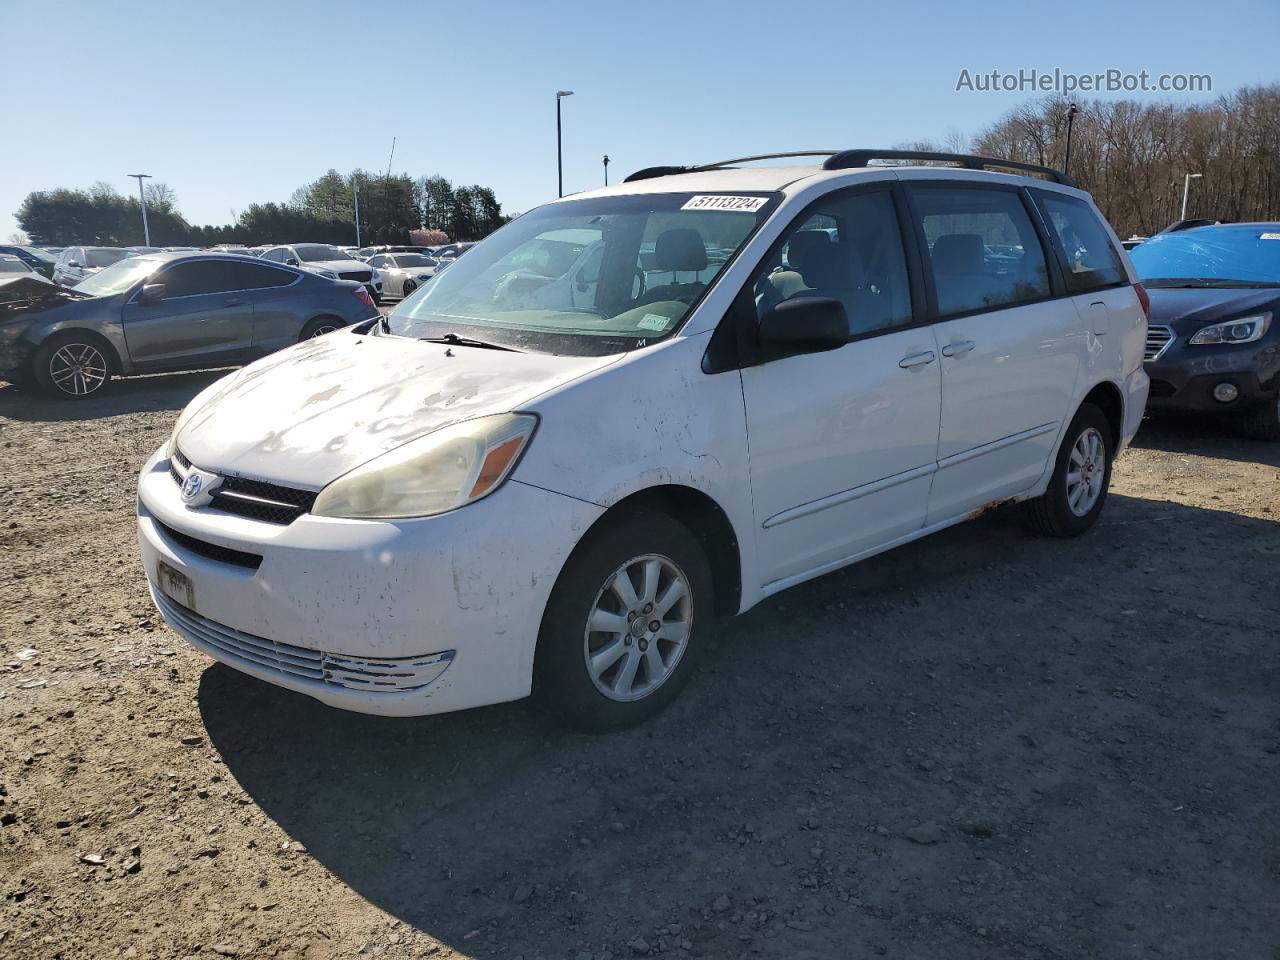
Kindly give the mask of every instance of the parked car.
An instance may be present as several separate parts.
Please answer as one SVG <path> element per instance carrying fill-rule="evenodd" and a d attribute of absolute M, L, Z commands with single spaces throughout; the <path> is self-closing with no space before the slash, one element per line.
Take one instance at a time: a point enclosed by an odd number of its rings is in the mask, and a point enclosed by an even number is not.
<path fill-rule="evenodd" d="M 416 289 L 434 276 L 438 265 L 434 259 L 415 253 L 390 253 L 372 256 L 368 261 L 369 265 L 377 270 L 383 281 L 384 291 L 388 296 L 403 298 L 408 296 Z"/>
<path fill-rule="evenodd" d="M 91 247 L 78 246 L 65 248 L 58 256 L 52 278 L 57 283 L 67 286 L 74 286 L 83 280 L 92 276 L 106 267 L 130 256 L 130 251 L 117 247 Z"/>
<path fill-rule="evenodd" d="M 144 566 L 160 614 L 197 648 L 241 671 L 343 708 L 386 715 L 438 713 L 534 695 L 578 726 L 605 730 L 646 719 L 676 695 L 707 646 L 712 622 L 791 586 L 1018 499 L 1035 530 L 1062 537 L 1089 530 L 1105 505 L 1112 464 L 1139 426 L 1146 397 L 1144 295 L 1118 241 L 1088 196 L 1055 171 L 1045 180 L 987 170 L 1010 163 L 956 156 L 969 169 L 873 165 L 871 151 L 845 151 L 811 167 L 658 169 L 636 173 L 624 184 L 552 202 L 504 226 L 385 318 L 288 350 L 216 382 L 189 404 L 140 474 L 137 521 Z M 591 304 L 532 309 L 547 238 L 569 230 L 604 245 Z M 1016 244 L 1020 262 L 992 269 L 986 246 Z M 731 252 L 709 273 L 708 246 Z M 652 244 L 655 273 L 642 270 L 641 253 Z"/>
<path fill-rule="evenodd" d="M 0 256 L 14 256 L 22 260 L 35 272 L 47 279 L 52 279 L 56 263 L 56 258 L 45 251 L 34 247 L 19 245 L 0 245 Z"/>
<path fill-rule="evenodd" d="M 252 251 L 247 247 L 242 245 L 228 244 L 220 244 L 209 249 L 214 252 L 243 255 L 253 255 Z"/>
<path fill-rule="evenodd" d="M 13 276 L 39 276 L 27 262 L 15 256 L 0 254 L 0 279 L 6 279 Z"/>
<path fill-rule="evenodd" d="M 1157 234 L 1129 253 L 1151 299 L 1151 324 L 1148 330 L 1146 368 L 1151 378 L 1148 406 L 1153 413 L 1190 411 L 1228 416 L 1247 437 L 1280 441 L 1280 222 L 1206 225 Z"/>
<path fill-rule="evenodd" d="M 324 279 L 289 267 L 265 264 L 253 258 L 205 253 L 159 253 L 117 261 L 69 290 L 56 303 L 8 313 L 0 325 L 0 377 L 16 383 L 34 383 L 56 398 L 83 399 L 98 394 L 115 375 L 225 366 L 244 363 L 298 341 L 316 337 L 378 314 L 362 284 Z"/>
<path fill-rule="evenodd" d="M 462 242 L 458 243 L 453 243 L 438 247 L 430 254 L 435 258 L 439 260 L 453 260 L 460 256 L 473 246 L 474 242 Z"/>
<path fill-rule="evenodd" d="M 377 271 L 334 246 L 326 244 L 301 243 L 277 246 L 267 250 L 261 255 L 263 259 L 289 265 L 333 279 L 353 280 L 364 284 L 375 304 L 381 303 L 383 289 L 382 280 Z"/>

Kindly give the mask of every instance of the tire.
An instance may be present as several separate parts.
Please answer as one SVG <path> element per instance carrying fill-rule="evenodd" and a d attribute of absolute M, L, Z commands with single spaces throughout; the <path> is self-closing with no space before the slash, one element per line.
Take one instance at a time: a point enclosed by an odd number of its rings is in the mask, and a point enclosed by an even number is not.
<path fill-rule="evenodd" d="M 402 300 L 410 296 L 417 288 L 415 283 L 411 280 L 405 280 L 402 286 L 401 298 Z"/>
<path fill-rule="evenodd" d="M 534 701 L 573 729 L 597 732 L 616 730 L 645 721 L 664 709 L 679 693 L 694 671 L 714 620 L 713 580 L 708 560 L 696 537 L 681 523 L 662 513 L 638 510 L 589 534 L 567 561 L 552 592 L 541 624 L 534 670 Z M 663 614 L 660 609 L 678 580 L 685 590 Z M 625 577 L 635 595 L 633 603 L 623 603 Z M 601 658 L 595 678 L 587 665 L 590 654 Z M 650 569 L 657 572 L 656 588 L 646 587 Z M 589 624 L 620 629 L 589 630 Z"/>
<path fill-rule="evenodd" d="M 1025 516 L 1031 529 L 1041 535 L 1057 537 L 1073 537 L 1082 534 L 1095 523 L 1107 499 L 1116 445 L 1109 422 L 1097 407 L 1087 403 L 1081 406 L 1067 429 L 1048 488 L 1043 495 L 1025 503 Z M 1072 483 L 1069 477 L 1082 475 L 1081 479 Z M 1082 465 L 1086 470 L 1075 470 Z"/>
<path fill-rule="evenodd" d="M 117 368 L 113 351 L 101 338 L 89 333 L 68 332 L 51 337 L 40 346 L 32 361 L 32 378 L 45 393 L 55 398 L 69 400 L 84 400 L 102 394 Z"/>
<path fill-rule="evenodd" d="M 319 317 L 308 322 L 303 328 L 299 336 L 299 342 L 328 334 L 340 329 L 347 325 L 337 317 Z"/>
<path fill-rule="evenodd" d="M 1270 441 L 1280 440 L 1280 390 L 1268 401 L 1253 411 L 1240 415 L 1236 423 L 1238 429 L 1241 434 L 1251 439 Z"/>

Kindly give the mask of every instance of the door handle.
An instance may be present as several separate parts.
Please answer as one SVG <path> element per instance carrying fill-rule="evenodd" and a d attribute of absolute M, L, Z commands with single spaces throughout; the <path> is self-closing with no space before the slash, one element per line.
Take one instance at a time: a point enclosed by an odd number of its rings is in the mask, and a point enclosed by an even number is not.
<path fill-rule="evenodd" d="M 950 358 L 963 356 L 975 348 L 975 342 L 966 340 L 953 342 L 942 348 L 942 356 Z"/>
<path fill-rule="evenodd" d="M 904 357 L 899 363 L 900 368 L 911 369 L 927 365 L 935 361 L 937 355 L 932 351 L 926 351 Z"/>

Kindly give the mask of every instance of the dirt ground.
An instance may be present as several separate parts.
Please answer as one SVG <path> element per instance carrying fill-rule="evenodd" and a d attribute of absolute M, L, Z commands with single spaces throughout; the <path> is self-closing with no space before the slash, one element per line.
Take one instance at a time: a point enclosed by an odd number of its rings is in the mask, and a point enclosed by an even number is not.
<path fill-rule="evenodd" d="M 215 665 L 166 629 L 148 600 L 134 544 L 134 472 L 210 374 L 133 379 L 87 406 L 60 405 L 0 386 L 0 556 L 0 956 L 7 958 L 235 957 L 714 958 L 1280 958 L 1280 447 L 1236 439 L 1210 423 L 1148 424 L 1119 466 L 1102 523 L 1070 543 L 1031 538 L 1006 510 L 792 590 L 723 626 L 703 670 L 672 709 L 647 726 L 606 738 L 564 734 L 518 703 L 432 719 L 390 720 L 345 714 Z"/>

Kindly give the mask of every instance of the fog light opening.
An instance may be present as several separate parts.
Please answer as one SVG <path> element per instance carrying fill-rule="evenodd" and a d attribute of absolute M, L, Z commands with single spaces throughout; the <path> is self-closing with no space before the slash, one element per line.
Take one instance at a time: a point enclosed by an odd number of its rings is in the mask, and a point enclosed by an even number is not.
<path fill-rule="evenodd" d="M 1239 395 L 1239 389 L 1233 383 L 1223 382 L 1216 385 L 1213 389 L 1212 394 L 1215 400 L 1222 403 L 1229 403 L 1235 401 Z"/>

